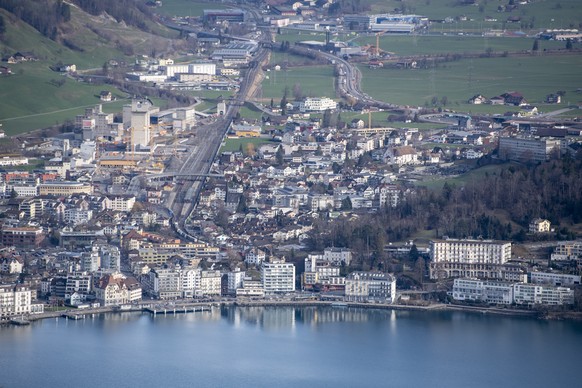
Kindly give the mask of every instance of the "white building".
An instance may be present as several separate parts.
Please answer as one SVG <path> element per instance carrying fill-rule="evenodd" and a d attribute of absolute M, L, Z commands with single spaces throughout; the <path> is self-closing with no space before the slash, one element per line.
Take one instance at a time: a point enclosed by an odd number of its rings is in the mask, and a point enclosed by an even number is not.
<path fill-rule="evenodd" d="M 514 302 L 517 304 L 536 304 L 551 305 L 574 304 L 574 290 L 564 287 L 558 287 L 521 283 L 514 284 Z"/>
<path fill-rule="evenodd" d="M 308 97 L 300 103 L 299 108 L 300 112 L 320 111 L 331 110 L 336 109 L 337 103 L 333 100 L 327 97 L 317 98 Z"/>
<path fill-rule="evenodd" d="M 88 295 L 92 290 L 92 278 L 91 274 L 85 271 L 75 271 L 67 274 L 65 294 L 65 298 L 69 299 L 73 293 L 78 292 L 78 293 Z"/>
<path fill-rule="evenodd" d="M 97 283 L 95 287 L 95 297 L 97 302 L 101 304 L 101 306 L 110 306 L 127 304 L 132 302 L 141 300 L 142 296 L 142 288 L 135 278 L 130 278 L 119 273 L 112 274 L 103 276 Z"/>
<path fill-rule="evenodd" d="M 125 196 L 119 195 L 121 196 L 106 197 L 104 204 L 106 210 L 110 210 L 117 211 L 127 212 L 131 211 L 136 201 L 136 197 L 131 195 Z"/>
<path fill-rule="evenodd" d="M 574 292 L 571 288 L 549 286 L 524 283 L 515 283 L 491 281 L 487 281 L 476 279 L 459 278 L 454 280 L 453 291 L 453 298 L 457 300 L 468 301 L 481 301 L 489 303 L 502 304 L 531 304 L 554 305 L 572 304 L 574 301 Z"/>
<path fill-rule="evenodd" d="M 271 259 L 271 262 L 262 262 L 261 273 L 261 278 L 265 294 L 270 294 L 294 292 L 295 290 L 295 266 L 291 263 L 286 263 L 284 259 Z"/>
<path fill-rule="evenodd" d="M 23 286 L 5 285 L 0 285 L 0 321 L 12 318 L 26 314 L 30 314 L 31 310 L 32 292 L 28 287 Z"/>
<path fill-rule="evenodd" d="M 529 233 L 546 233 L 550 232 L 551 225 L 550 221 L 546 219 L 537 218 L 533 220 L 532 220 L 529 225 Z"/>
<path fill-rule="evenodd" d="M 350 264 L 352 259 L 352 253 L 350 249 L 344 248 L 336 248 L 330 247 L 324 249 L 323 258 L 324 261 L 331 263 L 337 266 L 341 265 L 342 261 L 346 266 Z"/>
<path fill-rule="evenodd" d="M 245 256 L 244 260 L 247 265 L 261 265 L 264 260 L 265 260 L 266 256 L 265 252 L 262 250 L 258 248 L 251 248 L 245 255 Z"/>
<path fill-rule="evenodd" d="M 493 272 L 493 266 L 505 264 L 511 257 L 511 243 L 503 241 L 458 239 L 447 239 L 443 240 L 432 240 L 430 243 L 430 275 L 431 279 L 454 277 L 489 278 L 493 278 L 497 277 Z"/>
<path fill-rule="evenodd" d="M 254 280 L 249 277 L 244 278 L 242 287 L 236 289 L 236 297 L 264 297 L 265 293 L 263 287 L 262 282 L 258 280 Z"/>
<path fill-rule="evenodd" d="M 539 272 L 531 272 L 529 277 L 531 283 L 540 284 L 550 284 L 556 286 L 564 286 L 581 285 L 581 276 L 575 275 L 557 273 Z"/>
<path fill-rule="evenodd" d="M 220 271 L 216 270 L 207 270 L 201 271 L 200 282 L 200 286 L 198 290 L 196 290 L 196 296 L 217 296 L 221 295 L 221 275 Z"/>
<path fill-rule="evenodd" d="M 393 303 L 396 299 L 396 279 L 392 275 L 379 272 L 353 272 L 348 275 L 345 284 L 345 296 L 347 301 L 364 302 Z"/>
<path fill-rule="evenodd" d="M 508 282 L 493 281 L 474 279 L 458 278 L 454 280 L 453 289 L 453 297 L 455 300 L 468 301 L 482 301 L 487 303 L 504 304 L 509 304 L 513 303 L 513 284 Z"/>
<path fill-rule="evenodd" d="M 232 272 L 227 273 L 227 290 L 228 294 L 232 295 L 236 294 L 237 289 L 243 287 L 243 283 L 245 278 L 245 271 L 241 271 L 238 267 Z"/>

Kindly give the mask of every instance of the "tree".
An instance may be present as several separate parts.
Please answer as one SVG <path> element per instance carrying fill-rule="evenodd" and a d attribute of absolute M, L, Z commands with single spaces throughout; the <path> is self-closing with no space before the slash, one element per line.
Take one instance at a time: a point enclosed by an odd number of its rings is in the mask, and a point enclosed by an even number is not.
<path fill-rule="evenodd" d="M 6 27 L 4 19 L 2 15 L 0 15 L 0 35 L 6 32 Z"/>
<path fill-rule="evenodd" d="M 350 198 L 349 196 L 345 198 L 344 198 L 341 203 L 341 210 L 352 210 L 352 203 Z"/>
<path fill-rule="evenodd" d="M 538 51 L 539 49 L 539 39 L 535 39 L 533 44 L 532 51 Z"/>
<path fill-rule="evenodd" d="M 284 151 L 282 146 L 279 146 L 276 153 L 276 159 L 277 165 L 282 166 L 284 162 Z"/>
<path fill-rule="evenodd" d="M 301 85 L 300 83 L 295 83 L 292 91 L 294 99 L 297 101 L 301 100 L 303 98 L 303 94 L 302 90 Z"/>
<path fill-rule="evenodd" d="M 566 49 L 568 50 L 572 50 L 573 48 L 572 40 L 569 37 L 566 41 Z"/>
<path fill-rule="evenodd" d="M 246 200 L 246 197 L 243 195 L 241 195 L 237 207 L 237 213 L 242 213 L 247 214 L 248 212 L 248 208 Z"/>

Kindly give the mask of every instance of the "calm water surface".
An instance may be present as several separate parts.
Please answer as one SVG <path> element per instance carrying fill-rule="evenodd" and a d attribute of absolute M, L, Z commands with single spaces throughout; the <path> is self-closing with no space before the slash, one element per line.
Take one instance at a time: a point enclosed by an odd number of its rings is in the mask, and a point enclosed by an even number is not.
<path fill-rule="evenodd" d="M 0 327 L 0 387 L 301 387 L 572 387 L 579 386 L 582 372 L 579 366 L 582 353 L 582 323 L 543 321 L 455 312 L 399 312 L 353 309 L 313 308 L 217 308 L 212 312 L 169 316 L 129 313 L 94 316 L 82 321 L 58 319 L 40 321 L 26 327 Z"/>

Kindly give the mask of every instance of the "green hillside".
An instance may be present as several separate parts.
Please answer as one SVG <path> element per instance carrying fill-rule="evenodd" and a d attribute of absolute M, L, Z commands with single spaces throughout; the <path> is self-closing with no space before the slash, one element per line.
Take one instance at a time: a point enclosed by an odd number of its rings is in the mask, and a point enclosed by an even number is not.
<path fill-rule="evenodd" d="M 157 26 L 151 30 L 157 29 L 158 35 L 151 34 L 115 21 L 110 18 L 92 16 L 73 6 L 71 12 L 71 20 L 62 28 L 63 34 L 60 39 L 67 39 L 72 49 L 56 41 L 49 39 L 30 26 L 4 10 L 0 9 L 0 14 L 4 18 L 6 31 L 0 37 L 0 53 L 3 58 L 18 52 L 30 52 L 39 60 L 35 62 L 10 64 L 2 63 L 11 68 L 13 75 L 0 75 L 0 122 L 8 135 L 20 133 L 61 123 L 83 112 L 84 108 L 100 103 L 97 96 L 101 90 L 109 90 L 118 98 L 125 98 L 125 94 L 108 85 L 91 85 L 79 82 L 51 70 L 50 67 L 58 63 L 72 63 L 76 65 L 79 72 L 102 69 L 104 63 L 110 60 L 123 61 L 131 64 L 137 54 L 151 55 L 153 51 L 161 53 L 177 49 L 171 38 L 176 38 L 176 32 Z M 118 111 L 123 103 L 119 101 L 106 106 L 105 110 Z"/>

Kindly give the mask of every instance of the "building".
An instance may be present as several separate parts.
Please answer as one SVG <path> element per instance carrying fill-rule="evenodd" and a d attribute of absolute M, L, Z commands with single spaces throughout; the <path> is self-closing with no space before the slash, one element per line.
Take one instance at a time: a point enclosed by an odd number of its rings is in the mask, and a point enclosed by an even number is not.
<path fill-rule="evenodd" d="M 35 248 L 39 246 L 44 239 L 45 236 L 42 228 L 32 227 L 15 227 L 3 226 L 1 232 L 1 241 L 3 246 L 13 246 L 19 248 Z"/>
<path fill-rule="evenodd" d="M 65 196 L 69 196 L 75 194 L 93 194 L 93 185 L 80 182 L 74 182 L 62 181 L 60 182 L 53 182 L 41 183 L 38 187 L 38 191 L 39 195 Z"/>
<path fill-rule="evenodd" d="M 205 270 L 201 271 L 200 280 L 200 287 L 196 291 L 196 296 L 200 297 L 209 296 L 221 296 L 221 274 L 219 270 Z"/>
<path fill-rule="evenodd" d="M 522 304 L 533 305 L 537 304 L 548 305 L 553 305 L 574 304 L 574 290 L 564 287 L 557 287 L 533 284 L 518 283 L 514 285 L 514 302 L 517 304 Z"/>
<path fill-rule="evenodd" d="M 236 295 L 237 289 L 243 287 L 243 283 L 245 278 L 245 271 L 241 271 L 237 268 L 232 272 L 227 273 L 227 293 L 230 295 Z"/>
<path fill-rule="evenodd" d="M 444 240 L 432 240 L 430 243 L 430 279 L 437 279 L 456 277 L 485 278 L 498 278 L 496 266 L 505 264 L 511 257 L 511 242 L 489 240 L 449 239 Z"/>
<path fill-rule="evenodd" d="M 149 99 L 134 99 L 131 104 L 125 105 L 123 108 L 123 126 L 125 130 L 129 131 L 129 141 L 132 150 L 142 147 L 148 147 L 152 139 L 150 116 L 153 113 L 159 112 L 159 108 L 155 107 Z"/>
<path fill-rule="evenodd" d="M 496 304 L 509 304 L 513 303 L 513 287 L 512 283 L 508 282 L 462 278 L 458 278 L 454 280 L 453 289 L 453 297 L 455 300 L 466 301 L 479 301 Z"/>
<path fill-rule="evenodd" d="M 268 262 L 263 262 L 261 268 L 261 279 L 264 291 L 266 295 L 273 294 L 295 292 L 295 266 L 291 263 L 286 263 L 284 259 L 272 259 Z"/>
<path fill-rule="evenodd" d="M 89 272 L 83 271 L 75 271 L 67 274 L 66 282 L 65 295 L 65 299 L 70 299 L 72 295 L 76 292 L 80 294 L 88 295 L 92 290 L 92 276 Z"/>
<path fill-rule="evenodd" d="M 261 298 L 265 296 L 265 292 L 263 286 L 262 281 L 258 280 L 254 280 L 249 277 L 245 277 L 243 281 L 242 287 L 236 289 L 236 297 L 254 297 Z"/>
<path fill-rule="evenodd" d="M 551 224 L 549 220 L 539 218 L 535 218 L 537 219 L 532 220 L 529 225 L 529 233 L 546 233 L 550 232 L 550 228 Z"/>
<path fill-rule="evenodd" d="M 558 244 L 551 255 L 551 261 L 563 261 L 578 260 L 582 259 L 582 241 L 574 241 L 570 242 L 558 242 Z"/>
<path fill-rule="evenodd" d="M 344 264 L 347 266 L 351 263 L 352 257 L 352 253 L 350 249 L 344 248 L 336 248 L 330 247 L 324 249 L 323 260 L 337 266 Z"/>
<path fill-rule="evenodd" d="M 142 296 L 142 288 L 135 278 L 126 277 L 120 273 L 116 273 L 103 276 L 97 283 L 95 287 L 95 297 L 97 302 L 101 304 L 101 306 L 117 306 L 130 303 L 141 300 Z"/>
<path fill-rule="evenodd" d="M 569 288 L 523 283 L 513 283 L 461 278 L 454 280 L 453 291 L 453 298 L 457 300 L 468 301 L 479 301 L 488 303 L 503 304 L 526 304 L 557 305 L 570 304 L 574 303 L 574 291 Z"/>
<path fill-rule="evenodd" d="M 31 313 L 32 297 L 32 291 L 27 287 L 19 285 L 18 286 L 10 285 L 0 285 L 0 321 L 6 320 Z"/>
<path fill-rule="evenodd" d="M 343 290 L 345 286 L 345 277 L 340 276 L 340 272 L 341 268 L 327 261 L 322 260 L 320 255 L 309 255 L 305 260 L 305 270 L 301 277 L 301 286 L 302 290 L 322 290 L 326 291 L 333 290 Z"/>
<path fill-rule="evenodd" d="M 566 286 L 581 285 L 581 276 L 577 275 L 564 274 L 558 273 L 540 272 L 536 272 L 538 271 L 529 273 L 529 282 L 537 284 L 549 284 L 555 286 Z"/>
<path fill-rule="evenodd" d="M 345 284 L 345 296 L 348 301 L 362 302 L 393 303 L 396 299 L 396 279 L 392 275 L 380 272 L 353 272 L 348 275 Z"/>
<path fill-rule="evenodd" d="M 131 195 L 127 195 L 125 196 L 106 197 L 104 205 L 106 210 L 110 210 L 117 211 L 127 212 L 131 211 L 136 201 L 136 197 Z"/>
<path fill-rule="evenodd" d="M 204 9 L 203 12 L 203 21 L 205 22 L 212 23 L 228 21 L 229 22 L 244 22 L 245 18 L 245 11 L 240 9 L 225 9 L 221 10 L 209 9 Z"/>
<path fill-rule="evenodd" d="M 265 260 L 266 256 L 265 252 L 262 250 L 258 248 L 251 248 L 245 255 L 245 256 L 244 260 L 247 265 L 257 265 L 255 266 L 261 265 L 261 263 Z"/>
<path fill-rule="evenodd" d="M 499 154 L 500 158 L 508 160 L 527 161 L 541 162 L 549 159 L 551 154 L 555 151 L 559 153 L 560 149 L 560 139 L 544 138 L 529 138 L 507 137 L 501 137 L 499 140 Z"/>
<path fill-rule="evenodd" d="M 309 112 L 314 111 L 319 112 L 336 109 L 337 103 L 333 100 L 329 98 L 325 97 L 319 98 L 309 97 L 300 103 L 299 108 L 300 112 Z"/>

